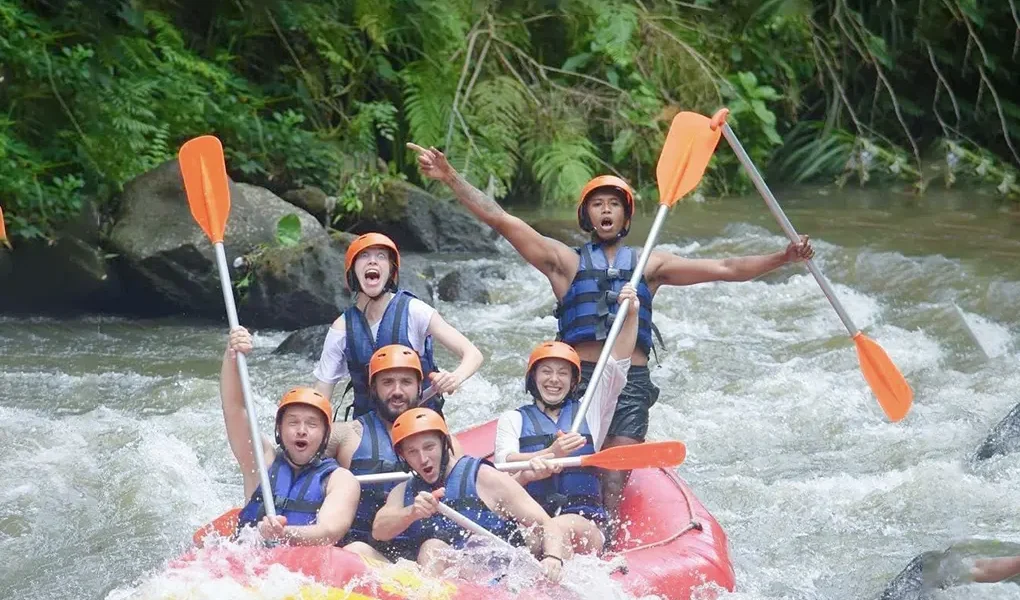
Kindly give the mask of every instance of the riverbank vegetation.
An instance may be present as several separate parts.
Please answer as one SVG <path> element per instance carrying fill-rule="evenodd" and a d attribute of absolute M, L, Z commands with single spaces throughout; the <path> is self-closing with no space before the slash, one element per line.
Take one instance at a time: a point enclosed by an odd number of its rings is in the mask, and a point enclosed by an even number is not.
<path fill-rule="evenodd" d="M 981 182 L 1007 196 L 1020 197 L 1020 101 L 1015 97 L 1020 69 L 1020 16 L 1016 1 L 925 0 L 564 0 L 0 0 L 0 195 L 13 236 L 45 237 L 90 199 L 109 214 L 124 183 L 174 156 L 182 141 L 210 132 L 223 139 L 232 176 L 279 191 L 314 184 L 338 199 L 337 219 L 360 209 L 361 201 L 389 177 L 419 179 L 405 141 L 441 147 L 475 183 L 507 202 L 569 203 L 592 174 L 614 171 L 634 182 L 646 202 L 655 201 L 654 167 L 670 118 L 682 109 L 710 114 L 723 105 L 732 109 L 731 124 L 771 182 L 827 182 L 914 187 Z M 722 145 L 701 190 L 714 195 L 748 189 L 733 154 Z"/>

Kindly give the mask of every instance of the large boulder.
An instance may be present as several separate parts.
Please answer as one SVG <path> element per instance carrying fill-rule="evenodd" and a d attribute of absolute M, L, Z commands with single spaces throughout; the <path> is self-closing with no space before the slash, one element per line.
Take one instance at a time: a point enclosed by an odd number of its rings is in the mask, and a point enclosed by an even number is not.
<path fill-rule="evenodd" d="M 129 276 L 181 310 L 195 314 L 223 317 L 222 297 L 212 245 L 191 216 L 177 161 L 169 161 L 127 183 L 121 198 L 121 208 L 110 236 L 110 242 L 122 258 Z M 299 217 L 303 242 L 327 238 L 325 231 L 312 216 L 262 188 L 230 181 L 231 208 L 224 239 L 229 264 L 235 257 L 251 253 L 258 247 L 275 245 L 276 225 L 282 216 L 293 213 Z"/>
<path fill-rule="evenodd" d="M 343 276 L 344 256 L 331 245 L 328 239 L 316 237 L 291 247 L 269 247 L 252 258 L 250 284 L 244 296 L 243 305 L 247 319 L 258 326 L 282 329 L 301 328 L 334 320 L 351 301 Z"/>
<path fill-rule="evenodd" d="M 975 456 L 976 460 L 985 460 L 997 455 L 1002 455 L 1020 451 L 1020 404 L 1017 404 L 990 432 L 986 439 L 978 448 Z"/>
<path fill-rule="evenodd" d="M 78 217 L 66 224 L 48 240 L 36 239 L 19 241 L 11 252 L 0 246 L 0 310 L 16 312 L 45 313 L 70 313 L 85 310 L 115 309 L 122 290 L 120 282 L 106 252 L 100 247 L 99 216 L 91 203 L 86 203 Z"/>
<path fill-rule="evenodd" d="M 455 269 L 444 276 L 439 282 L 437 287 L 438 297 L 444 301 L 457 302 L 489 303 L 491 301 L 489 291 L 483 280 L 474 272 L 465 273 L 463 269 Z"/>
<path fill-rule="evenodd" d="M 305 186 L 282 193 L 282 198 L 288 202 L 306 211 L 323 223 L 327 224 L 334 211 L 337 198 L 328 195 L 320 188 L 313 186 Z"/>
<path fill-rule="evenodd" d="M 316 361 L 320 358 L 330 324 L 327 323 L 306 327 L 293 332 L 272 352 L 277 355 L 296 355 L 304 357 L 310 360 Z"/>
<path fill-rule="evenodd" d="M 383 192 L 363 201 L 364 208 L 354 221 L 345 224 L 348 230 L 355 233 L 380 232 L 392 237 L 402 251 L 493 253 L 497 252 L 495 231 L 480 222 L 455 201 L 439 199 L 418 187 L 403 181 L 392 180 L 385 183 Z"/>
<path fill-rule="evenodd" d="M 434 284 L 435 272 L 428 255 L 412 253 L 402 253 L 399 280 L 400 287 L 410 292 L 423 301 L 431 305 L 436 301 Z"/>

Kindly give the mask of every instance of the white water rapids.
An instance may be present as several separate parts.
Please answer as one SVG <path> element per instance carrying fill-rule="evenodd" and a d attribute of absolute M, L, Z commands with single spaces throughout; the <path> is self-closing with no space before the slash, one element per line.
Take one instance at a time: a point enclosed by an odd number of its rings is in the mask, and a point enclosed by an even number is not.
<path fill-rule="evenodd" d="M 988 430 L 1020 400 L 1017 363 L 1020 334 L 1020 222 L 992 207 L 972 208 L 955 196 L 934 196 L 919 206 L 901 197 L 821 197 L 806 192 L 784 201 L 794 225 L 814 238 L 819 263 L 857 324 L 886 349 L 916 391 L 913 409 L 902 423 L 888 423 L 865 384 L 845 330 L 805 269 L 790 266 L 756 281 L 661 289 L 655 300 L 655 320 L 668 346 L 653 364 L 652 380 L 663 390 L 651 414 L 650 439 L 678 439 L 687 443 L 688 459 L 679 471 L 727 532 L 738 586 L 728 600 L 873 599 L 916 554 L 972 536 L 1020 543 L 1020 453 L 975 463 L 970 458 Z M 159 575 L 164 564 L 187 549 L 194 528 L 242 501 L 239 474 L 225 441 L 216 387 L 226 325 L 171 319 L 141 321 L 99 316 L 66 320 L 0 316 L 0 598 L 13 600 L 163 598 L 187 592 L 190 598 L 282 598 L 299 585 L 294 577 L 276 576 L 257 594 L 220 582 L 194 582 L 186 588 Z M 555 335 L 552 295 L 544 278 L 506 247 L 499 257 L 442 260 L 442 269 L 502 264 L 508 277 L 487 280 L 494 296 L 492 305 L 437 303 L 444 316 L 474 341 L 487 357 L 483 369 L 447 402 L 447 416 L 456 429 L 485 421 L 526 400 L 521 380 L 526 355 L 537 342 Z M 671 216 L 659 248 L 689 257 L 720 257 L 777 251 L 786 245 L 760 201 L 751 199 L 684 205 Z M 287 332 L 259 331 L 250 365 L 262 427 L 268 432 L 275 403 L 288 386 L 311 382 L 311 361 L 269 354 Z M 968 585 L 938 593 L 940 598 L 1020 598 L 1020 585 Z M 568 582 L 591 590 L 608 585 L 608 577 L 583 558 L 567 566 Z M 951 306 L 956 302 L 994 358 L 986 359 Z M 648 223 L 632 231 L 631 243 L 641 243 Z"/>

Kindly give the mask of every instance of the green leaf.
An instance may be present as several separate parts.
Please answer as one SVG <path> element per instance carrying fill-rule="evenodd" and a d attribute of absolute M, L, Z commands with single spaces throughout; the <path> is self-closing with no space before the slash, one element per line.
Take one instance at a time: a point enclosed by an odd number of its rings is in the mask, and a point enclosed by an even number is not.
<path fill-rule="evenodd" d="M 762 100 L 767 100 L 771 101 L 778 100 L 782 97 L 780 95 L 772 86 L 760 86 L 755 90 L 754 96 Z"/>
<path fill-rule="evenodd" d="M 752 93 L 758 86 L 756 76 L 751 72 L 744 71 L 738 74 L 738 79 L 745 92 Z"/>
<path fill-rule="evenodd" d="M 576 72 L 585 67 L 592 58 L 592 54 L 588 52 L 582 52 L 582 53 L 569 57 L 563 64 L 561 68 L 563 71 Z"/>
<path fill-rule="evenodd" d="M 300 242 L 301 236 L 301 225 L 299 217 L 294 213 L 290 213 L 280 218 L 277 224 L 276 235 L 276 240 L 277 244 L 283 247 L 291 247 L 296 245 Z"/>
<path fill-rule="evenodd" d="M 776 117 L 766 106 L 761 100 L 755 99 L 751 101 L 751 106 L 755 114 L 759 119 L 763 123 L 770 126 L 774 126 L 776 122 Z"/>

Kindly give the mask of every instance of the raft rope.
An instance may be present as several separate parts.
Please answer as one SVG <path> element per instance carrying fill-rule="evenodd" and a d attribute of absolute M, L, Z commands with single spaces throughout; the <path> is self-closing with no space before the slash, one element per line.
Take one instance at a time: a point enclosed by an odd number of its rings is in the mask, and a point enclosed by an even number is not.
<path fill-rule="evenodd" d="M 690 498 L 686 490 L 681 487 L 677 475 L 671 471 L 661 469 L 665 472 L 674 480 L 683 495 L 687 508 L 688 512 L 691 516 L 691 520 L 686 527 L 682 528 L 672 535 L 662 540 L 641 545 L 623 550 L 617 554 L 621 555 L 642 550 L 654 548 L 669 544 L 676 540 L 685 534 L 693 530 L 703 531 L 703 524 L 694 517 L 693 509 Z"/>

